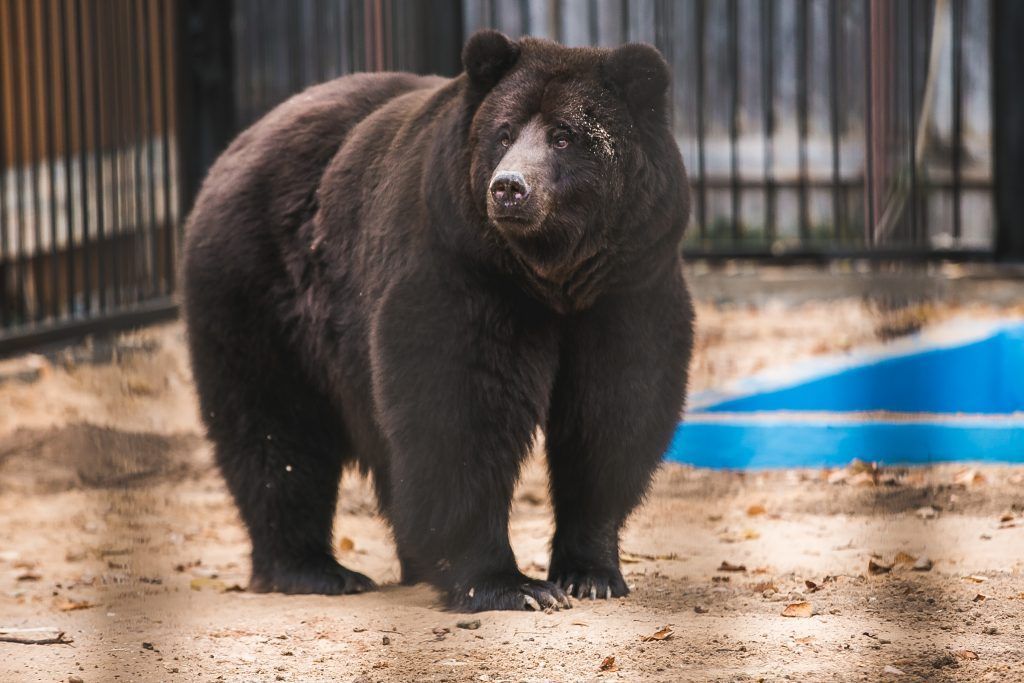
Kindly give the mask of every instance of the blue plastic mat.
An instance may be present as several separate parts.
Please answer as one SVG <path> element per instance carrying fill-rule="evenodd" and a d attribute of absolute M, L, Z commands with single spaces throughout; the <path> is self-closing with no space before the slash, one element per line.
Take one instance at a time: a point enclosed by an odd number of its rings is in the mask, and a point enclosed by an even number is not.
<path fill-rule="evenodd" d="M 930 342 L 925 336 L 894 346 L 887 352 L 819 361 L 795 371 L 796 381 L 778 375 L 739 382 L 733 390 L 695 396 L 696 407 L 679 427 L 667 453 L 668 459 L 704 467 L 729 468 L 828 467 L 844 464 L 855 458 L 890 464 L 919 464 L 958 460 L 1024 462 L 1024 324 L 989 326 L 962 343 Z"/>

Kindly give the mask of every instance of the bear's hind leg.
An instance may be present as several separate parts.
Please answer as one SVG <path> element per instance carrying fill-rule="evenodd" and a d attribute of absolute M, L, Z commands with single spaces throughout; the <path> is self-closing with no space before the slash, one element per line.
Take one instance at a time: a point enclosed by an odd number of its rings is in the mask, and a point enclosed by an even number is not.
<path fill-rule="evenodd" d="M 272 367 L 244 356 L 256 343 L 237 347 L 237 354 L 215 354 L 203 345 L 206 340 L 193 326 L 192 339 L 195 374 L 210 439 L 214 442 L 217 462 L 253 542 L 251 592 L 339 594 L 362 592 L 376 588 L 372 580 L 337 563 L 332 550 L 332 528 L 346 443 L 341 423 L 327 398 L 305 382 L 300 369 L 285 361 L 288 355 L 278 348 L 257 349 L 264 357 L 277 359 Z M 269 335 L 254 338 L 266 343 Z"/>
<path fill-rule="evenodd" d="M 376 588 L 372 580 L 339 564 L 334 557 L 332 549 L 332 527 L 341 470 L 341 460 L 304 432 L 271 427 L 269 421 L 262 434 L 216 443 L 218 462 L 249 532 L 252 544 L 252 574 L 249 590 L 253 592 L 278 592 L 294 594 L 339 594 L 364 592 Z"/>

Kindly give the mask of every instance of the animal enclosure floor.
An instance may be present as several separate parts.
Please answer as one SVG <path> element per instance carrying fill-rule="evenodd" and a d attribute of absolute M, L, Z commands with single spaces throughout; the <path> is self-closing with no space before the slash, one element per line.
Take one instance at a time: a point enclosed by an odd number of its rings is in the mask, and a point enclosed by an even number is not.
<path fill-rule="evenodd" d="M 0 629 L 57 627 L 72 643 L 41 645 L 0 642 L 0 681 L 325 681 L 830 680 L 1024 681 L 1024 467 L 958 465 L 881 471 L 857 464 L 845 469 L 733 473 L 667 465 L 623 534 L 623 568 L 633 595 L 614 601 L 574 601 L 574 609 L 552 613 L 446 614 L 429 587 L 398 587 L 398 563 L 365 481 L 346 477 L 337 518 L 336 537 L 340 561 L 382 583 L 379 593 L 337 597 L 247 594 L 247 539 L 198 427 L 179 325 L 167 325 L 121 339 L 109 363 L 20 359 L 0 364 L 0 583 Z M 879 317 L 856 302 L 774 310 L 700 310 L 694 389 L 788 359 L 833 351 L 880 336 Z M 526 469 L 513 508 L 512 538 L 521 566 L 530 574 L 543 577 L 552 523 L 541 456 L 534 456 Z"/>

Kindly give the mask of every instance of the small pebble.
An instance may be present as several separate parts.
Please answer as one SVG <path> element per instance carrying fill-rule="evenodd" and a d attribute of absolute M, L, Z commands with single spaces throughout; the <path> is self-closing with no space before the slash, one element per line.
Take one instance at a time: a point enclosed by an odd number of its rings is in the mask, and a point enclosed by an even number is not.
<path fill-rule="evenodd" d="M 461 621 L 457 622 L 457 627 L 462 629 L 473 630 L 479 629 L 481 625 L 481 621 L 477 619 L 473 620 Z"/>

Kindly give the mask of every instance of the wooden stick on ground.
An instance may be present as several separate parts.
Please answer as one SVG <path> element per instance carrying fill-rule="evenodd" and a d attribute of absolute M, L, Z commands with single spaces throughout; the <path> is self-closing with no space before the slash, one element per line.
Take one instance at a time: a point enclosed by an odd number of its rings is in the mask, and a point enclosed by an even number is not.
<path fill-rule="evenodd" d="M 0 627 L 0 642 L 43 645 L 54 644 L 70 644 L 73 640 L 66 637 L 65 632 L 54 627 L 22 628 L 12 628 Z"/>

